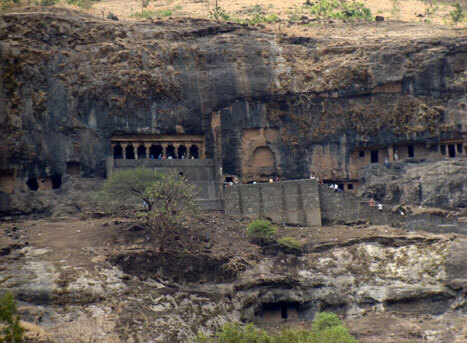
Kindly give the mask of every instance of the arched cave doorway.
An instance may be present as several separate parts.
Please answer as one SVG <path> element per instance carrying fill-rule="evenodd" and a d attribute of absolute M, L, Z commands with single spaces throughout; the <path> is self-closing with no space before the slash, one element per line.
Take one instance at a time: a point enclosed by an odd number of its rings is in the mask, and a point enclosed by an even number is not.
<path fill-rule="evenodd" d="M 168 145 L 166 151 L 167 159 L 170 155 L 170 157 L 175 158 L 176 158 L 175 149 L 173 145 L 169 145 L 169 147 Z"/>
<path fill-rule="evenodd" d="M 178 152 L 178 158 L 181 159 L 186 154 L 187 150 L 186 146 L 182 145 L 180 147 L 179 145 Z"/>
<path fill-rule="evenodd" d="M 199 150 L 197 145 L 192 145 L 190 148 L 190 157 L 197 159 L 199 158 Z"/>
<path fill-rule="evenodd" d="M 253 155 L 253 163 L 252 165 L 260 176 L 270 176 L 274 175 L 274 171 L 275 159 L 273 153 L 269 147 L 259 147 L 254 150 Z"/>
<path fill-rule="evenodd" d="M 132 145 L 128 145 L 125 150 L 126 154 L 126 159 L 135 159 L 135 155 L 134 148 Z"/>
<path fill-rule="evenodd" d="M 160 154 L 162 157 L 163 149 L 161 145 L 152 145 L 150 148 L 150 158 L 152 158 L 157 159 Z"/>
<path fill-rule="evenodd" d="M 114 159 L 123 159 L 123 152 L 122 147 L 118 144 L 114 146 Z"/>
<path fill-rule="evenodd" d="M 137 153 L 138 159 L 145 159 L 146 157 L 146 147 L 143 145 L 139 145 L 137 149 Z"/>

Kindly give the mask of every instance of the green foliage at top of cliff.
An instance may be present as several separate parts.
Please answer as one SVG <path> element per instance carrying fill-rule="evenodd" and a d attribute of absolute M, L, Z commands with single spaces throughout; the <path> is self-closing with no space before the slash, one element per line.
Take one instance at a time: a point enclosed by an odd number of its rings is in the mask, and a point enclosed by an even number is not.
<path fill-rule="evenodd" d="M 283 330 L 278 333 L 270 333 L 258 328 L 253 324 L 243 325 L 236 323 L 226 323 L 215 335 L 215 337 L 208 337 L 200 332 L 193 342 L 200 343 L 358 343 L 358 341 L 350 335 L 348 331 L 343 325 L 342 321 L 333 313 L 322 312 L 318 314 L 313 322 L 311 330 L 303 330 L 288 328 Z"/>

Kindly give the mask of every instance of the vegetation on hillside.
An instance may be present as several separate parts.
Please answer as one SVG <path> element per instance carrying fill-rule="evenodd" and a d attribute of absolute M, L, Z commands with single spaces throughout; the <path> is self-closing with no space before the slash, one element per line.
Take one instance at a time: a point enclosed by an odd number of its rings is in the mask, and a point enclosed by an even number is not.
<path fill-rule="evenodd" d="M 2 296 L 0 298 L 0 343 L 19 343 L 23 342 L 23 334 L 25 330 L 21 326 L 19 317 L 16 313 L 16 303 L 13 295 L 11 292 L 7 292 Z"/>
<path fill-rule="evenodd" d="M 118 208 L 133 216 L 150 229 L 153 240 L 158 243 L 159 251 L 163 252 L 167 240 L 183 217 L 197 213 L 194 187 L 183 178 L 161 173 L 149 168 L 134 168 L 136 169 L 115 170 L 105 182 L 99 196 L 101 203 L 116 213 Z"/>
<path fill-rule="evenodd" d="M 323 312 L 317 314 L 315 319 L 312 324 L 312 328 L 308 330 L 304 330 L 289 328 L 284 329 L 277 333 L 269 333 L 264 330 L 258 328 L 253 324 L 243 325 L 236 323 L 228 323 L 221 327 L 214 337 L 209 337 L 200 332 L 193 342 L 200 343 L 359 343 L 356 339 L 352 337 L 339 318 L 334 313 Z"/>

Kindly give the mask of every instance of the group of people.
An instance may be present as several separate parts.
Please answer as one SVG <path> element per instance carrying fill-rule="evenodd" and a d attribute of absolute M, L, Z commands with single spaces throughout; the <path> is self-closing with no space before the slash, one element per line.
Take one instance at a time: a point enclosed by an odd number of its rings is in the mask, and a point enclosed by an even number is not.
<path fill-rule="evenodd" d="M 157 159 L 176 159 L 178 158 L 175 156 L 169 155 L 168 157 L 164 155 L 160 154 L 157 157 Z M 179 158 L 182 159 L 189 159 L 186 153 Z M 154 155 L 152 153 L 149 158 L 153 160 L 156 159 Z M 193 156 L 191 156 L 191 159 L 195 159 L 195 157 Z"/>

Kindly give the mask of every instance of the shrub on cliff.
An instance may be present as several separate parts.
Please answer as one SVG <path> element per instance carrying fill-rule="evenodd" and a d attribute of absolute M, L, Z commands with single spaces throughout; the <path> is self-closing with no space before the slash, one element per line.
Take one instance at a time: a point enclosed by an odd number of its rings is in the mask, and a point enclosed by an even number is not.
<path fill-rule="evenodd" d="M 263 243 L 271 239 L 273 235 L 277 234 L 277 228 L 272 225 L 270 221 L 258 219 L 259 220 L 254 220 L 248 225 L 247 229 L 247 233 L 251 240 L 257 241 Z"/>
<path fill-rule="evenodd" d="M 151 230 L 153 237 L 159 244 L 159 253 L 164 252 L 167 240 L 174 231 L 180 220 L 187 216 L 197 214 L 198 206 L 195 200 L 195 195 L 194 186 L 188 184 L 184 178 L 177 179 L 172 175 L 168 175 L 162 174 L 160 179 L 150 185 L 143 194 L 148 207 L 138 212 L 138 217 L 146 223 Z"/>
<path fill-rule="evenodd" d="M 16 304 L 12 292 L 6 292 L 0 299 L 0 343 L 19 343 L 23 342 L 23 334 L 25 330 L 21 327 L 19 322 L 19 318 L 16 314 Z"/>
<path fill-rule="evenodd" d="M 344 327 L 342 322 L 335 314 L 323 312 L 318 314 L 312 324 L 311 330 L 305 330 L 288 328 L 284 329 L 278 333 L 269 333 L 254 326 L 254 324 L 243 325 L 236 323 L 228 323 L 221 327 L 214 337 L 209 337 L 200 332 L 194 340 L 197 343 L 358 343 L 358 341 L 349 334 L 348 330 Z"/>
<path fill-rule="evenodd" d="M 298 241 L 291 237 L 287 236 L 286 236 L 279 239 L 278 242 L 281 245 L 287 250 L 292 251 L 300 251 L 301 249 L 301 245 Z"/>

